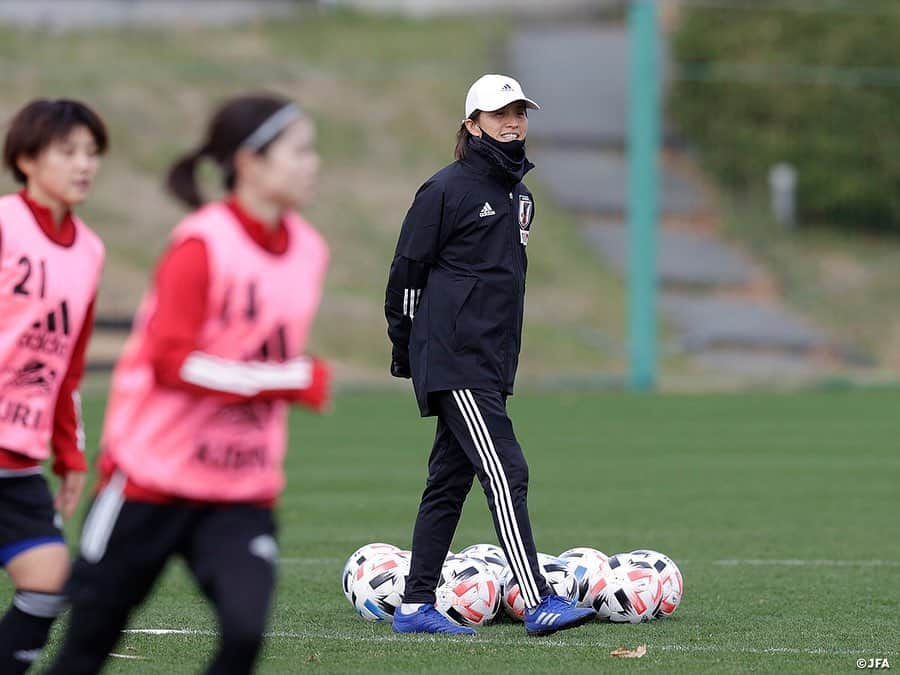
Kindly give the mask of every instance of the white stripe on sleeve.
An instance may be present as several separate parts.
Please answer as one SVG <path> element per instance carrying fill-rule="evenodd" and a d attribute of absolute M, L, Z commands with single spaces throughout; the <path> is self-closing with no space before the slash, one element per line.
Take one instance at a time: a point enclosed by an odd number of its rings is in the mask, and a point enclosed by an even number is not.
<path fill-rule="evenodd" d="M 414 318 L 421 296 L 423 289 L 404 289 L 403 316 L 407 316 L 411 319 Z"/>
<path fill-rule="evenodd" d="M 86 438 L 83 421 L 82 406 L 82 402 L 79 391 L 77 389 L 72 391 L 72 400 L 74 408 L 76 423 L 76 445 L 79 451 L 83 454 L 86 446 Z"/>
<path fill-rule="evenodd" d="M 126 478 L 124 474 L 117 471 L 96 498 L 85 522 L 82 534 L 80 547 L 82 555 L 86 561 L 93 564 L 99 562 L 105 554 L 109 540 L 118 517 L 125 500 L 124 493 Z"/>
<path fill-rule="evenodd" d="M 282 363 L 272 363 L 256 361 L 246 362 L 225 359 L 194 351 L 185 359 L 179 374 L 185 382 L 210 389 L 245 396 L 253 396 L 267 390 L 305 389 L 310 385 L 312 378 L 312 362 L 308 357 L 301 357 Z"/>

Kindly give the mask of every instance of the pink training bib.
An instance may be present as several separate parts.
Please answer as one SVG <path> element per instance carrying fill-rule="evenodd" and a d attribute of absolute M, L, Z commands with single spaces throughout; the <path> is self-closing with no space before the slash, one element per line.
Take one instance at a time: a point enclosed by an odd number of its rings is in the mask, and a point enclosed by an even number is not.
<path fill-rule="evenodd" d="M 21 196 L 15 194 L 0 197 L 0 446 L 39 460 L 49 457 L 54 414 L 59 389 L 68 370 L 72 352 L 80 334 L 87 310 L 96 293 L 104 258 L 104 247 L 99 237 L 73 216 L 76 232 L 72 246 L 62 246 L 50 240 L 43 232 Z"/>
<path fill-rule="evenodd" d="M 152 288 L 140 307 L 130 339 L 115 370 L 102 441 L 103 450 L 126 475 L 139 485 L 175 496 L 204 501 L 236 502 L 265 500 L 277 497 L 284 485 L 283 464 L 286 442 L 287 402 L 258 399 L 236 404 L 224 404 L 216 395 L 199 395 L 156 385 L 147 345 L 146 333 L 156 298 Z M 280 362 L 303 355 L 309 331 L 319 305 L 328 257 L 327 245 L 318 233 L 296 213 L 286 216 L 289 241 L 287 251 L 275 256 L 255 244 L 224 203 L 209 204 L 184 220 L 173 233 L 173 244 L 189 238 L 201 239 L 206 246 L 209 269 L 208 311 L 196 351 L 227 361 Z M 216 376 L 214 365 L 208 364 L 212 381 Z"/>

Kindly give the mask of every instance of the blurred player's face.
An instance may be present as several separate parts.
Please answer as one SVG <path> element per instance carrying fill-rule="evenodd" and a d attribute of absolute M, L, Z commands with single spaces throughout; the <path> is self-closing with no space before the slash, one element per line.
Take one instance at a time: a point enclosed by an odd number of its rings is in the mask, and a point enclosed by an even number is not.
<path fill-rule="evenodd" d="M 67 136 L 53 141 L 34 158 L 20 157 L 17 164 L 27 178 L 27 187 L 29 194 L 39 202 L 51 207 L 60 207 L 69 208 L 81 203 L 87 198 L 100 165 L 100 156 L 94 137 L 85 126 L 74 127 Z"/>
<path fill-rule="evenodd" d="M 525 140 L 528 128 L 528 119 L 524 101 L 515 101 L 496 111 L 481 111 L 475 120 L 466 120 L 466 127 L 472 135 L 480 137 L 483 132 L 498 141 L 505 142 L 519 140 Z"/>
<path fill-rule="evenodd" d="M 320 159 L 315 146 L 315 129 L 309 118 L 301 118 L 286 128 L 262 156 L 257 155 L 249 176 L 261 197 L 283 209 L 300 209 L 309 204 L 315 195 L 318 179 Z"/>

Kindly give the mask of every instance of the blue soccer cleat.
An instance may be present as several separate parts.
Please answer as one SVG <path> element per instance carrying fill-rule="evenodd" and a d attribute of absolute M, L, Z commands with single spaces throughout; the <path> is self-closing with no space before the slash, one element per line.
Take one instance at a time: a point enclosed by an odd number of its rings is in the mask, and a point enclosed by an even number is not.
<path fill-rule="evenodd" d="M 439 634 L 472 635 L 477 634 L 474 629 L 455 624 L 435 609 L 434 604 L 424 604 L 411 614 L 402 613 L 398 607 L 394 614 L 392 627 L 394 632 L 401 633 L 428 633 Z"/>
<path fill-rule="evenodd" d="M 525 626 L 527 635 L 536 637 L 545 636 L 564 630 L 576 627 L 589 622 L 596 618 L 595 610 L 588 608 L 578 608 L 573 600 L 557 595 L 548 595 L 543 598 L 538 606 L 532 609 L 526 609 L 524 617 Z"/>

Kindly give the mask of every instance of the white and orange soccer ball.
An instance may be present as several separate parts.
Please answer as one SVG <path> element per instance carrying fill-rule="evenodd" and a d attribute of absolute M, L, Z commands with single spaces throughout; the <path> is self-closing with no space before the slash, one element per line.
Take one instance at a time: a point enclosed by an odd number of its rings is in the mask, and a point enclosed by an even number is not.
<path fill-rule="evenodd" d="M 629 558 L 633 560 L 642 560 L 653 566 L 659 574 L 662 586 L 662 598 L 654 618 L 664 618 L 672 615 L 680 604 L 684 590 L 683 578 L 679 568 L 668 556 L 657 551 L 646 549 L 641 549 L 630 552 Z"/>
<path fill-rule="evenodd" d="M 550 587 L 552 593 L 571 599 L 576 599 L 578 591 L 578 585 L 566 562 L 554 556 L 538 552 L 538 561 L 542 574 Z M 525 606 L 518 582 L 509 570 L 504 581 L 503 607 L 508 616 L 517 621 L 524 621 Z"/>
<path fill-rule="evenodd" d="M 476 558 L 464 557 L 458 555 L 444 562 L 438 585 L 435 591 L 436 599 L 435 608 L 451 620 L 461 625 L 480 626 L 494 619 L 499 610 L 501 599 L 499 582 L 486 563 Z"/>
<path fill-rule="evenodd" d="M 645 561 L 629 559 L 628 554 L 620 554 L 608 558 L 608 566 L 604 573 L 592 580 L 591 592 L 595 594 L 592 606 L 601 620 L 618 623 L 639 623 L 651 620 L 659 608 L 662 597 L 662 585 L 659 574 L 654 567 Z"/>
<path fill-rule="evenodd" d="M 558 557 L 566 562 L 572 575 L 575 577 L 578 588 L 576 598 L 578 607 L 588 608 L 592 606 L 595 595 L 591 593 L 591 578 L 600 575 L 607 566 L 608 555 L 596 549 L 588 547 L 576 547 L 563 552 Z"/>
<path fill-rule="evenodd" d="M 395 551 L 377 555 L 364 561 L 357 569 L 352 583 L 351 600 L 359 616 L 368 621 L 377 622 L 392 622 L 395 611 L 402 602 L 406 578 L 409 573 L 409 559 Z"/>
<path fill-rule="evenodd" d="M 352 587 L 354 579 L 358 569 L 365 561 L 370 559 L 376 555 L 387 553 L 398 552 L 399 548 L 391 544 L 378 542 L 368 544 L 354 551 L 348 558 L 342 571 L 342 589 L 349 602 L 353 603 L 352 594 Z"/>

